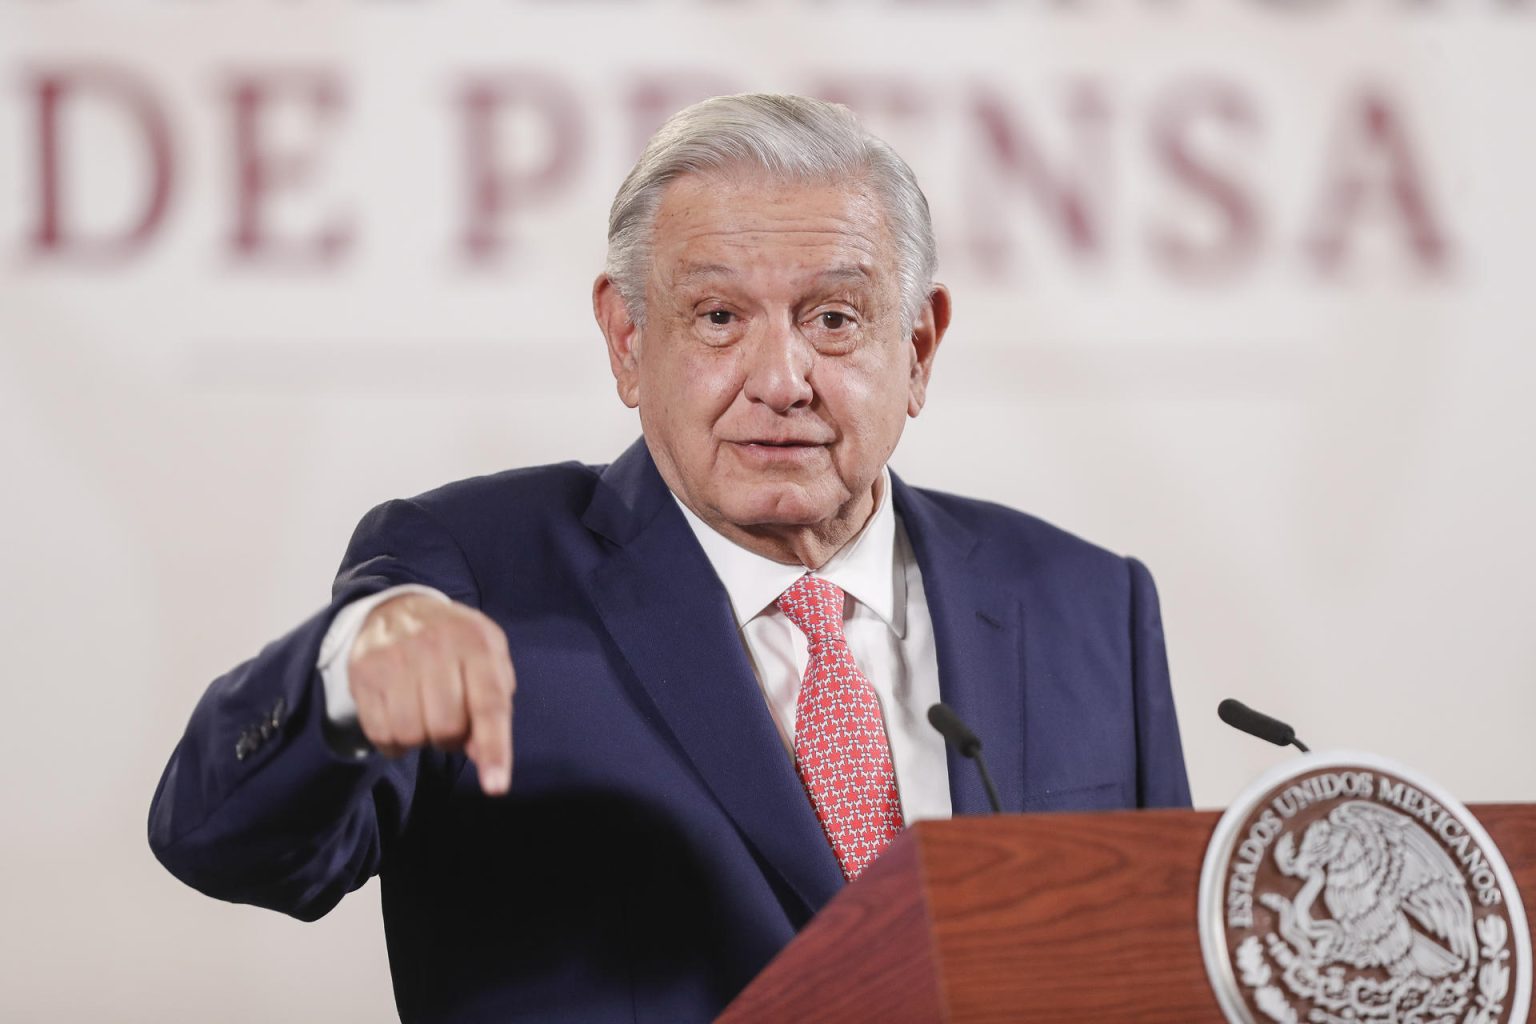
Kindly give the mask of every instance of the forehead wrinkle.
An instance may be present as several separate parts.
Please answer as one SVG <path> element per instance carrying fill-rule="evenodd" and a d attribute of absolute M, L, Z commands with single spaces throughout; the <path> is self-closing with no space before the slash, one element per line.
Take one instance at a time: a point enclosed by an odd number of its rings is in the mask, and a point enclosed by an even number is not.
<path fill-rule="evenodd" d="M 877 276 L 869 265 L 863 264 L 848 264 L 831 267 L 813 274 L 814 279 L 828 283 L 842 283 L 865 284 L 873 281 Z"/>
<path fill-rule="evenodd" d="M 847 284 L 861 285 L 873 283 L 879 276 L 875 269 L 864 263 L 849 263 L 813 270 L 805 276 L 806 280 L 824 285 Z M 725 264 L 684 262 L 673 276 L 673 284 L 685 286 L 695 282 L 712 278 L 738 278 L 742 275 L 737 268 Z"/>
<path fill-rule="evenodd" d="M 789 182 L 755 176 L 744 179 L 706 175 L 684 175 L 671 183 L 660 200 L 652 231 L 667 221 L 680 224 L 684 233 L 699 235 L 746 232 L 791 233 L 862 233 L 871 228 L 876 234 L 890 233 L 891 227 L 882 201 L 858 180 L 851 179 L 828 182 Z M 831 195 L 839 208 L 810 213 L 803 208 L 804 198 Z M 716 219 L 721 211 L 728 214 L 724 223 Z"/>
<path fill-rule="evenodd" d="M 685 285 L 700 279 L 718 277 L 737 277 L 737 270 L 730 266 L 718 263 L 696 263 L 685 261 L 676 268 L 673 278 L 675 283 Z"/>
<path fill-rule="evenodd" d="M 725 276 L 735 273 L 735 253 L 745 253 L 755 263 L 754 253 L 779 254 L 799 260 L 830 257 L 838 261 L 837 266 L 860 267 L 879 261 L 880 242 L 860 232 L 839 230 L 795 231 L 762 231 L 754 229 L 692 232 L 670 247 L 678 254 L 673 266 L 679 267 L 679 276 Z M 720 253 L 732 263 L 721 263 L 708 258 L 715 253 Z M 780 242 L 784 236 L 808 236 Z"/>

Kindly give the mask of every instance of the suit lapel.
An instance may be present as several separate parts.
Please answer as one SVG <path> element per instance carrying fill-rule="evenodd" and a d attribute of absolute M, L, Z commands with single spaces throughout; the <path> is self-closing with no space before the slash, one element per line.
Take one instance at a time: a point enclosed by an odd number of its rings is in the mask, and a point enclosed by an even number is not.
<path fill-rule="evenodd" d="M 987 577 L 985 543 L 931 499 L 907 486 L 892 473 L 893 499 L 916 556 L 935 636 L 942 698 L 979 737 L 1004 812 L 1022 810 L 1024 763 L 1024 697 L 1022 675 L 1023 622 L 1019 597 Z M 977 769 L 952 748 L 948 752 L 949 782 L 954 815 L 988 813 L 990 809 Z"/>
<path fill-rule="evenodd" d="M 639 441 L 605 471 L 583 522 L 614 545 L 588 581 L 589 597 L 664 724 L 717 800 L 760 855 L 813 912 L 842 887 L 843 877 L 774 725 L 748 659 L 726 593 L 655 468 L 643 441 Z"/>

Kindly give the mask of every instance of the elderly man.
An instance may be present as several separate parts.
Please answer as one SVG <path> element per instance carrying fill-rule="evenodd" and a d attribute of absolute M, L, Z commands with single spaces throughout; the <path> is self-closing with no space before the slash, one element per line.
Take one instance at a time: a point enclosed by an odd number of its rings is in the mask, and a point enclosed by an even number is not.
<path fill-rule="evenodd" d="M 981 734 L 1007 811 L 1185 805 L 1188 795 L 1153 585 L 1145 569 L 1013 510 L 909 487 L 885 468 L 908 416 L 917 416 L 951 312 L 949 292 L 933 282 L 934 249 L 926 202 L 906 164 L 841 107 L 788 96 L 713 99 L 677 114 L 653 138 L 612 205 L 608 264 L 593 293 L 620 398 L 640 413 L 644 437 L 607 467 L 566 463 L 469 480 L 374 509 L 357 528 L 327 608 L 211 686 L 168 765 L 150 815 L 150 843 L 169 869 L 203 892 L 312 919 L 379 873 L 399 1013 L 405 1021 L 687 1021 L 711 1017 L 911 820 L 984 810 L 982 788 L 923 720 L 941 697 Z"/>

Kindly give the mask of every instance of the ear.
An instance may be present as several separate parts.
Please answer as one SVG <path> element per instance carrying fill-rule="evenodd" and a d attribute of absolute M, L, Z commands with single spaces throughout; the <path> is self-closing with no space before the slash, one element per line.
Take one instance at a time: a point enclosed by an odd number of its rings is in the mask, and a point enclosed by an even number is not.
<path fill-rule="evenodd" d="M 920 309 L 912 329 L 911 341 L 912 361 L 909 389 L 908 415 L 915 418 L 925 405 L 927 387 L 938 348 L 949 326 L 952 312 L 950 292 L 943 284 L 936 284 Z"/>
<path fill-rule="evenodd" d="M 640 331 L 616 285 L 608 275 L 600 274 L 593 285 L 593 307 L 596 320 L 606 339 L 610 363 L 619 396 L 627 407 L 636 408 L 640 400 L 639 367 Z"/>

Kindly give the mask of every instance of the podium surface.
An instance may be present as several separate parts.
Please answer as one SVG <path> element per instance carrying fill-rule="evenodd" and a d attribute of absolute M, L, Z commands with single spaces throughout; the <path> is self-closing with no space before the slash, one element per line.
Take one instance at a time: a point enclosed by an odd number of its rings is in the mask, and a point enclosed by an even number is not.
<path fill-rule="evenodd" d="M 979 817 L 919 823 L 906 831 L 858 881 L 845 888 L 718 1018 L 726 1024 L 760 1021 L 835 1022 L 1126 1022 L 1174 1024 L 1224 1020 L 1208 981 L 1200 947 L 1197 899 L 1202 860 L 1221 813 L 1172 810 Z M 1536 921 L 1536 806 L 1471 805 L 1471 809 L 1503 853 L 1531 919 Z"/>

